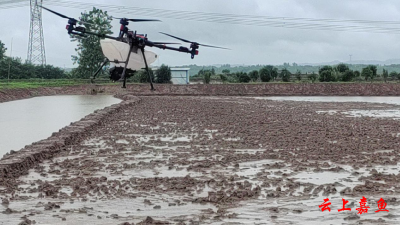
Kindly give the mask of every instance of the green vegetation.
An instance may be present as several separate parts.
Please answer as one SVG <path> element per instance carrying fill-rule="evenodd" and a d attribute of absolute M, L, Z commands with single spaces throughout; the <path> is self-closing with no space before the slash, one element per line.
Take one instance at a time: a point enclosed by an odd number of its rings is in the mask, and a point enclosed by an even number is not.
<path fill-rule="evenodd" d="M 29 80 L 22 79 L 18 79 L 16 80 L 10 80 L 10 83 L 6 80 L 0 80 L 0 89 L 32 88 L 47 87 L 54 87 L 69 86 L 78 85 L 89 84 L 90 82 L 89 80 L 85 79 L 55 79 L 51 80 L 47 79 L 48 80 L 42 79 L 27 79 Z M 112 83 L 108 80 L 96 80 L 96 84 L 116 84 L 117 83 Z"/>
<path fill-rule="evenodd" d="M 336 81 L 336 79 L 333 73 L 333 68 L 330 66 L 323 66 L 319 71 L 319 81 L 322 82 L 331 82 Z"/>
<path fill-rule="evenodd" d="M 295 75 L 297 81 L 301 81 L 302 77 L 300 76 L 302 75 L 300 71 L 298 69 Z"/>
<path fill-rule="evenodd" d="M 384 69 L 382 75 L 383 78 L 386 83 L 387 81 L 387 80 L 389 76 L 389 75 L 388 71 Z"/>
<path fill-rule="evenodd" d="M 248 73 L 240 72 L 242 73 L 237 73 L 236 75 L 238 79 L 239 82 L 242 83 L 248 83 L 252 80 L 251 79 L 249 75 L 246 74 Z"/>
<path fill-rule="evenodd" d="M 351 65 L 341 63 L 335 66 L 323 66 L 318 69 L 318 73 L 313 72 L 304 74 L 299 69 L 293 74 L 289 69 L 276 67 L 271 65 L 264 66 L 257 70 L 253 70 L 248 73 L 243 71 L 237 72 L 230 72 L 233 70 L 217 68 L 214 70 L 201 69 L 199 73 L 191 78 L 192 81 L 198 81 L 200 77 L 204 77 L 203 73 L 206 71 L 215 71 L 216 75 L 212 75 L 209 82 L 220 83 L 231 83 L 268 82 L 310 82 L 315 83 L 316 81 L 323 82 L 378 82 L 396 81 L 400 79 L 400 73 L 393 71 L 389 74 L 388 69 L 383 69 L 381 74 L 379 74 L 379 67 L 374 65 L 364 66 L 361 71 L 351 69 Z M 218 70 L 222 72 L 222 74 L 218 74 Z"/>
<path fill-rule="evenodd" d="M 291 74 L 287 69 L 283 69 L 280 75 L 280 78 L 281 76 L 283 82 L 290 82 Z"/>
<path fill-rule="evenodd" d="M 259 72 L 257 70 L 253 70 L 255 71 L 251 71 L 249 74 L 250 79 L 251 77 L 251 81 L 256 82 L 259 80 Z"/>
<path fill-rule="evenodd" d="M 259 75 L 262 82 L 270 82 L 273 78 L 273 74 L 277 73 L 277 69 L 276 71 L 273 66 L 266 66 L 262 68 L 261 68 L 259 72 Z"/>
<path fill-rule="evenodd" d="M 201 70 L 210 70 L 214 68 L 216 74 L 224 74 L 223 71 L 225 70 L 230 71 L 227 73 L 231 73 L 242 72 L 249 73 L 255 70 L 259 71 L 259 70 L 267 65 L 235 65 L 223 64 L 225 65 L 211 66 L 188 65 L 178 66 L 184 68 L 190 68 L 190 73 L 195 76 Z M 287 63 L 282 64 L 284 65 L 275 65 L 274 67 L 280 71 L 286 68 L 288 70 L 294 75 L 299 70 L 303 75 L 307 74 L 318 73 L 319 69 L 325 65 L 299 65 L 295 63 L 291 64 Z M 382 74 L 384 69 L 389 71 L 389 73 L 393 71 L 399 73 L 400 73 L 400 64 L 395 64 L 391 65 L 376 65 L 377 69 L 377 74 Z M 349 68 L 349 70 L 361 72 L 363 68 L 368 65 L 356 64 L 346 64 Z"/>
<path fill-rule="evenodd" d="M 361 73 L 361 77 L 362 76 L 364 77 L 367 82 L 370 77 L 372 81 L 373 75 L 373 71 L 368 67 L 367 67 L 363 69 Z"/>
<path fill-rule="evenodd" d="M 0 60 L 2 60 L 4 58 L 7 48 L 5 48 L 5 44 L 0 41 Z"/>
<path fill-rule="evenodd" d="M 90 78 L 94 74 L 104 61 L 104 55 L 103 55 L 100 43 L 100 38 L 93 35 L 89 35 L 84 38 L 76 37 L 71 40 L 78 42 L 77 48 L 76 49 L 77 55 L 72 57 L 74 64 L 78 63 L 78 67 L 72 70 L 73 77 L 78 78 Z M 81 20 L 87 22 L 83 24 L 85 27 L 86 31 L 96 32 L 107 35 L 112 34 L 111 29 L 112 28 L 111 23 L 112 17 L 107 14 L 108 13 L 99 9 L 93 8 L 93 10 L 87 13 L 81 13 Z"/>
<path fill-rule="evenodd" d="M 308 79 L 313 83 L 315 83 L 316 79 L 317 81 L 318 75 L 316 73 L 312 73 L 308 75 Z"/>
<path fill-rule="evenodd" d="M 155 74 L 155 79 L 156 83 L 171 83 L 171 71 L 169 67 L 163 64 L 160 68 L 159 67 Z"/>
<path fill-rule="evenodd" d="M 132 82 L 137 83 L 150 83 L 148 74 L 145 70 L 141 70 L 136 72 L 135 73 L 132 79 Z M 150 67 L 149 69 L 149 71 L 151 78 L 152 82 L 155 83 L 155 76 L 153 71 Z"/>

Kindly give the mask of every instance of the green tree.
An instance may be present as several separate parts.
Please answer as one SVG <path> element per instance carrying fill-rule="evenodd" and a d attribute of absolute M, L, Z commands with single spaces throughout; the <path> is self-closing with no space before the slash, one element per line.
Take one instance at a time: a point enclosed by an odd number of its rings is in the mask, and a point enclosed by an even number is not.
<path fill-rule="evenodd" d="M 239 82 L 242 83 L 249 83 L 251 81 L 251 77 L 246 73 L 242 72 L 240 73 L 238 79 L 239 77 Z"/>
<path fill-rule="evenodd" d="M 76 49 L 77 55 L 71 57 L 74 63 L 75 64 L 79 64 L 77 68 L 73 70 L 74 77 L 86 78 L 90 78 L 103 62 L 104 58 L 100 44 L 100 38 L 93 35 L 89 35 L 84 38 L 73 38 L 72 41 L 78 42 Z M 89 23 L 84 24 L 86 31 L 89 31 L 108 35 L 112 34 L 111 29 L 112 28 L 111 23 L 112 17 L 108 15 L 108 13 L 97 8 L 93 8 L 93 10 L 87 13 L 81 13 L 80 21 L 81 20 Z"/>
<path fill-rule="evenodd" d="M 363 76 L 364 77 L 367 82 L 369 78 L 370 79 L 372 80 L 373 76 L 373 71 L 369 68 L 371 67 L 366 67 L 362 69 L 361 76 Z"/>
<path fill-rule="evenodd" d="M 354 71 L 354 77 L 360 77 L 361 75 L 362 74 L 358 71 Z"/>
<path fill-rule="evenodd" d="M 147 70 L 141 70 L 136 72 L 135 73 L 133 79 L 134 82 L 143 83 L 149 83 L 149 77 L 146 71 Z M 150 68 L 149 67 L 149 72 L 153 83 L 155 82 L 154 73 L 152 69 Z"/>
<path fill-rule="evenodd" d="M 263 67 L 261 70 L 260 68 L 259 75 L 262 82 L 270 82 L 272 78 L 271 73 L 268 67 Z"/>
<path fill-rule="evenodd" d="M 387 82 L 387 79 L 389 75 L 388 70 L 383 69 L 382 78 L 383 76 L 384 82 Z"/>
<path fill-rule="evenodd" d="M 351 70 L 347 70 L 341 74 L 340 78 L 342 78 L 339 80 L 346 82 L 352 81 L 353 80 L 355 76 L 353 71 Z"/>
<path fill-rule="evenodd" d="M 313 83 L 317 80 L 318 77 L 316 73 L 312 72 L 314 73 L 312 73 L 308 75 L 308 79 Z"/>
<path fill-rule="evenodd" d="M 259 72 L 256 70 L 252 71 L 249 73 L 249 75 L 250 77 L 253 82 L 257 82 L 259 78 Z"/>
<path fill-rule="evenodd" d="M 274 81 L 277 79 L 278 75 L 278 69 L 270 65 L 268 66 L 267 67 L 270 72 L 270 75 Z"/>
<path fill-rule="evenodd" d="M 156 83 L 171 83 L 172 76 L 171 78 L 171 72 L 170 68 L 166 65 L 162 64 L 160 68 L 156 71 L 155 75 Z"/>
<path fill-rule="evenodd" d="M 211 81 L 212 72 L 208 70 L 206 71 L 204 71 L 203 74 L 203 79 L 205 84 L 209 84 Z"/>
<path fill-rule="evenodd" d="M 226 75 L 222 74 L 220 74 L 221 81 L 224 83 L 226 83 L 228 79 Z"/>
<path fill-rule="evenodd" d="M 330 66 L 323 66 L 319 71 L 319 78 L 320 82 L 332 82 L 336 80 L 336 79 L 333 73 L 333 68 Z"/>
<path fill-rule="evenodd" d="M 261 69 L 260 68 L 259 75 L 260 77 L 262 82 L 267 82 L 271 81 L 271 79 L 275 80 L 278 76 L 278 69 L 273 66 L 269 65 L 267 66 L 266 66 Z"/>
<path fill-rule="evenodd" d="M 373 65 L 369 65 L 368 68 L 373 72 L 372 75 L 371 79 L 374 79 L 377 75 L 377 66 Z"/>
<path fill-rule="evenodd" d="M 394 80 L 397 79 L 398 75 L 398 73 L 394 71 L 392 72 L 391 72 L 389 76 Z"/>
<path fill-rule="evenodd" d="M 221 71 L 223 72 L 222 73 L 226 75 L 230 73 L 230 70 L 226 69 L 225 69 Z"/>
<path fill-rule="evenodd" d="M 291 75 L 290 70 L 289 72 L 286 68 L 282 70 L 280 74 L 281 79 L 282 77 L 283 82 L 290 82 Z"/>
<path fill-rule="evenodd" d="M 0 41 L 0 60 L 2 60 L 5 56 L 5 55 L 7 48 L 6 49 L 5 44 Z"/>
<path fill-rule="evenodd" d="M 342 63 L 340 65 L 339 63 L 336 67 L 336 69 L 339 73 L 343 73 L 349 70 L 350 70 L 348 66 L 346 64 Z"/>
<path fill-rule="evenodd" d="M 299 70 L 298 69 L 295 75 L 297 80 L 300 81 L 301 81 L 301 71 Z"/>

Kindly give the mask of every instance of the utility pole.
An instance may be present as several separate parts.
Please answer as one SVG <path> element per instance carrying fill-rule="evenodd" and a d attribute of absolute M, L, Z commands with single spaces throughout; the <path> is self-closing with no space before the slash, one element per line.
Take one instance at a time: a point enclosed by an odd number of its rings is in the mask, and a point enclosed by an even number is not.
<path fill-rule="evenodd" d="M 12 36 L 11 42 L 11 46 L 10 53 L 9 62 L 8 77 L 8 85 L 10 82 L 10 74 L 11 68 L 12 54 L 13 42 L 13 38 Z"/>
<path fill-rule="evenodd" d="M 45 65 L 46 61 L 44 41 L 42 22 L 42 8 L 41 8 L 43 0 L 30 0 L 30 17 L 31 17 L 28 47 L 27 62 L 34 64 Z"/>
<path fill-rule="evenodd" d="M 350 56 L 350 63 L 352 60 L 352 55 L 348 55 Z"/>

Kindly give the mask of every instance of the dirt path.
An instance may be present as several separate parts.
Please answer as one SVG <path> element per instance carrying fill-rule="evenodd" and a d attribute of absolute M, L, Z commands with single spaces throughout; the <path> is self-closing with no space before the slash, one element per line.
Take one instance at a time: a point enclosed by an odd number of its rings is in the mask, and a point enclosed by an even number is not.
<path fill-rule="evenodd" d="M 3 203 L 0 207 L 0 224 L 17 224 L 24 220 L 27 225 L 34 220 L 38 224 L 118 224 L 127 223 L 155 224 L 165 222 L 180 224 L 234 224 L 238 223 L 265 224 L 321 224 L 356 223 L 371 224 L 384 223 L 391 224 L 398 223 L 400 214 L 399 187 L 400 120 L 352 117 L 344 113 L 350 110 L 399 110 L 399 107 L 381 104 L 351 103 L 284 102 L 228 97 L 221 98 L 191 97 L 142 97 L 142 102 L 119 112 L 108 122 L 81 143 L 30 170 L 29 174 L 16 180 L 17 185 L 1 189 L 0 193 Z M 366 214 L 356 215 L 360 200 L 364 195 L 367 199 L 371 210 Z M 386 199 L 388 212 L 375 213 L 380 198 Z M 330 198 L 332 212 L 321 212 L 320 206 L 326 198 Z M 337 212 L 342 206 L 342 198 L 346 199 L 351 212 Z"/>

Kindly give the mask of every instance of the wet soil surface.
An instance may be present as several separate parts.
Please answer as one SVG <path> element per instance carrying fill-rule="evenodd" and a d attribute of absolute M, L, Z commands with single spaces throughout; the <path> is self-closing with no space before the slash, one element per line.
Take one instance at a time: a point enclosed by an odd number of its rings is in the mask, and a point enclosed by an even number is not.
<path fill-rule="evenodd" d="M 353 115 L 349 112 L 364 110 L 384 111 L 399 110 L 400 106 L 366 103 L 333 103 L 274 101 L 249 98 L 177 97 L 142 97 L 141 103 L 120 112 L 81 143 L 30 170 L 28 174 L 10 182 L 6 187 L 0 187 L 0 224 L 225 224 L 397 224 L 400 219 L 399 181 L 400 123 L 396 118 Z M 360 200 L 363 196 L 367 198 L 368 214 L 357 215 Z M 386 201 L 389 212 L 376 212 L 381 197 Z M 329 197 L 331 212 L 321 212 L 320 205 Z M 345 206 L 352 211 L 338 212 L 342 207 L 342 197 L 350 202 Z"/>

